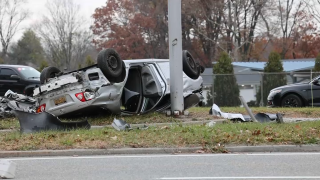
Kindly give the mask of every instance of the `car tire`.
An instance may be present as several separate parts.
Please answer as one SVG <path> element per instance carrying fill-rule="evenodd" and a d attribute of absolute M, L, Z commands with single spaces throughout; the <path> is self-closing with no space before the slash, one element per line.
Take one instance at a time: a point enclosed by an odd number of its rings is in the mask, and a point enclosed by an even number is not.
<path fill-rule="evenodd" d="M 287 95 L 282 99 L 281 104 L 282 107 L 302 107 L 303 104 L 301 98 L 298 96 L 294 94 L 291 94 Z"/>
<path fill-rule="evenodd" d="M 40 77 L 40 82 L 41 84 L 45 84 L 49 78 L 53 78 L 56 77 L 57 74 L 61 73 L 61 72 L 58 68 L 54 67 L 48 67 L 44 68 L 41 72 Z"/>
<path fill-rule="evenodd" d="M 118 53 L 113 49 L 105 49 L 101 51 L 100 51 L 98 55 L 97 60 L 98 68 L 100 68 L 104 75 L 109 79 L 115 78 L 121 75 L 123 70 L 123 64 Z"/>
<path fill-rule="evenodd" d="M 184 50 L 183 53 L 182 58 L 183 56 L 183 69 L 184 73 L 192 79 L 196 79 L 198 78 L 200 74 L 200 70 L 199 66 L 195 61 L 191 54 L 186 50 Z"/>

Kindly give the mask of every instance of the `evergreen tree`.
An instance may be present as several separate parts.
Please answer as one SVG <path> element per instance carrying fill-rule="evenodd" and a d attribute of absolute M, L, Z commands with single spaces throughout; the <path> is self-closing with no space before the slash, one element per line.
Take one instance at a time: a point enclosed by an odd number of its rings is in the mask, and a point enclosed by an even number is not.
<path fill-rule="evenodd" d="M 40 41 L 40 38 L 36 36 L 36 35 L 32 30 L 28 29 L 24 33 L 21 39 L 19 40 L 17 44 L 12 47 L 12 53 L 10 53 L 10 55 L 14 61 L 18 64 L 22 64 L 26 65 L 29 62 L 41 66 L 41 63 L 45 60 L 44 55 L 44 51 Z"/>
<path fill-rule="evenodd" d="M 241 104 L 239 98 L 240 91 L 237 83 L 234 74 L 231 58 L 229 56 L 226 52 L 223 52 L 218 60 L 218 61 L 213 67 L 213 73 L 216 74 L 233 74 L 231 75 L 216 75 L 215 79 L 214 80 L 214 93 L 211 92 L 211 94 L 214 94 L 214 103 L 218 105 L 219 106 L 238 106 Z"/>
<path fill-rule="evenodd" d="M 275 88 L 286 84 L 287 82 L 286 75 L 283 71 L 283 67 L 280 54 L 276 52 L 271 52 L 268 58 L 268 62 L 266 64 L 264 68 L 264 73 L 262 83 L 263 81 L 263 106 L 266 106 L 267 102 L 267 97 L 270 91 L 271 90 Z M 257 103 L 261 103 L 261 86 L 257 94 Z M 273 74 L 268 74 L 271 73 Z"/>
<path fill-rule="evenodd" d="M 313 71 L 312 78 L 316 77 L 316 76 L 320 75 L 320 53 L 319 53 L 316 58 L 315 61 L 315 63 Z"/>

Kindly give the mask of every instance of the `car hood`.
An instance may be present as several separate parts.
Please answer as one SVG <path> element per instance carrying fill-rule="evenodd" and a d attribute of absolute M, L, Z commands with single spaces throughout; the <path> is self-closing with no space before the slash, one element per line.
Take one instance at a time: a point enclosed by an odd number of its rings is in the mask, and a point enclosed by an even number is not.
<path fill-rule="evenodd" d="M 295 84 L 291 84 L 278 87 L 271 90 L 272 91 L 280 89 L 283 89 L 293 87 L 302 86 L 310 84 L 308 83 L 293 83 Z"/>

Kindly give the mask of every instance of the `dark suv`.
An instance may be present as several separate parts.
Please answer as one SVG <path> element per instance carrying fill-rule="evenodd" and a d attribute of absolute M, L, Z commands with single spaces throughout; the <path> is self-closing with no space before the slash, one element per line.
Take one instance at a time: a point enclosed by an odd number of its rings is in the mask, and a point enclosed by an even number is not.
<path fill-rule="evenodd" d="M 10 90 L 16 93 L 23 94 L 30 96 L 32 96 L 34 87 L 35 87 L 40 84 L 40 72 L 33 68 L 28 66 L 18 65 L 7 65 L 1 64 L 0 67 L 0 96 L 4 96 L 5 93 L 9 90 Z"/>

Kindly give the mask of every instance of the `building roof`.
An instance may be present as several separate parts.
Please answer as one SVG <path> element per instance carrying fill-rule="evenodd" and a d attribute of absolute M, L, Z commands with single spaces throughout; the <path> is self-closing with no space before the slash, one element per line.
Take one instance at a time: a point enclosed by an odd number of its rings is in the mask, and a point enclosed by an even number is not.
<path fill-rule="evenodd" d="M 234 72 L 237 82 L 237 84 L 242 85 L 259 85 L 261 80 L 261 76 L 258 71 L 263 71 L 266 62 L 233 62 Z M 312 59 L 290 59 L 282 60 L 284 71 L 291 74 L 291 72 L 296 72 L 313 69 L 315 64 L 315 60 L 314 58 Z M 213 69 L 211 68 L 205 68 L 205 70 L 201 75 L 203 79 L 204 86 L 211 86 L 213 81 Z M 289 83 L 292 79 L 287 76 L 288 81 Z"/>
<path fill-rule="evenodd" d="M 290 59 L 282 60 L 283 67 L 285 72 L 292 72 L 305 70 L 309 70 L 313 68 L 315 63 L 315 59 L 314 58 L 312 59 Z M 263 71 L 266 62 L 235 62 L 231 63 L 235 66 L 244 67 L 250 68 L 251 70 L 258 71 Z"/>
<path fill-rule="evenodd" d="M 253 71 L 249 68 L 245 67 L 242 67 L 234 66 L 234 72 L 237 82 L 237 84 L 242 85 L 247 85 L 260 84 L 261 78 L 261 74 L 260 76 L 259 72 Z M 205 68 L 204 72 L 201 75 L 203 79 L 203 82 L 204 86 L 211 86 L 213 82 L 213 69 L 211 68 Z"/>

